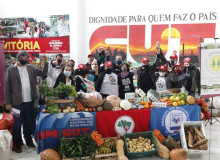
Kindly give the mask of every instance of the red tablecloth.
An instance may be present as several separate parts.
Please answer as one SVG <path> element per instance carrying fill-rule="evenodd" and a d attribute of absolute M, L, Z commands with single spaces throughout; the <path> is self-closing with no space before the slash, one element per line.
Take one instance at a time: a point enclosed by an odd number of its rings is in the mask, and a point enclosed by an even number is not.
<path fill-rule="evenodd" d="M 131 110 L 125 111 L 126 110 L 114 111 L 108 111 L 96 112 L 96 121 L 97 131 L 104 137 L 116 137 L 117 135 L 116 130 L 122 132 L 126 133 L 135 132 L 142 132 L 149 131 L 150 119 L 150 109 L 133 109 L 135 110 Z M 128 127 L 129 125 L 129 130 L 127 127 L 123 127 L 127 125 Z M 116 122 L 117 120 L 117 124 Z"/>

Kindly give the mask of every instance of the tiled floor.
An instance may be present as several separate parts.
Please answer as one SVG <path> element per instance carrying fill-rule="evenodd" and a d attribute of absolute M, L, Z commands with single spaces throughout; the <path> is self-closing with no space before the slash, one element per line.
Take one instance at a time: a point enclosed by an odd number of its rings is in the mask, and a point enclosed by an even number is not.
<path fill-rule="evenodd" d="M 209 144 L 208 142 L 209 149 L 207 152 L 207 154 L 202 157 L 198 158 L 190 158 L 193 160 L 219 160 L 220 158 L 220 123 L 216 123 L 213 125 L 207 124 L 207 126 L 205 128 L 206 137 L 209 139 Z M 11 160 L 40 160 L 40 154 L 37 154 L 37 149 L 35 148 L 28 147 L 24 145 L 23 147 L 22 145 L 22 150 L 23 152 L 19 154 L 12 151 Z M 158 155 L 154 155 L 154 156 L 147 158 L 140 158 L 137 160 L 163 160 Z M 0 113 L 0 118 L 2 117 L 2 113 Z M 205 121 L 202 122 L 205 124 Z M 219 119 L 220 121 L 220 118 L 218 118 Z M 0 159 L 2 160 L 1 157 Z"/>

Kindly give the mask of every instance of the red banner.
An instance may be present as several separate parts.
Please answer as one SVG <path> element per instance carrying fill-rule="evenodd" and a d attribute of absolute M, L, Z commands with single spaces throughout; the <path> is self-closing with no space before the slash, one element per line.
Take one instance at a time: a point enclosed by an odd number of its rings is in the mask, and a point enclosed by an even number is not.
<path fill-rule="evenodd" d="M 4 64 L 4 60 L 3 47 L 3 43 L 4 42 L 0 41 L 0 76 L 1 74 L 0 79 L 0 104 L 4 104 L 4 70 L 5 72 Z"/>
<path fill-rule="evenodd" d="M 46 53 L 70 53 L 70 50 L 69 37 L 57 37 L 51 38 L 42 37 L 38 38 L 15 38 L 1 39 L 5 41 L 4 46 L 4 53 L 16 54 L 17 53 L 22 50 L 26 50 L 28 52 L 33 54 Z"/>

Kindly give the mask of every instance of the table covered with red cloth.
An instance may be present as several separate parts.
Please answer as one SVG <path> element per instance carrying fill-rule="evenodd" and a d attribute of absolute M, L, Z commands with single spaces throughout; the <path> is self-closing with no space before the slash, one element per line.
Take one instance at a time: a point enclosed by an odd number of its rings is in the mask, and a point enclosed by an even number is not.
<path fill-rule="evenodd" d="M 130 110 L 124 111 L 126 110 L 114 111 L 108 111 L 96 112 L 96 125 L 98 133 L 99 133 L 104 137 L 115 137 L 117 136 L 117 132 L 119 132 L 122 134 L 126 133 L 138 132 L 142 132 L 149 131 L 150 119 L 150 109 L 133 109 L 135 110 Z"/>

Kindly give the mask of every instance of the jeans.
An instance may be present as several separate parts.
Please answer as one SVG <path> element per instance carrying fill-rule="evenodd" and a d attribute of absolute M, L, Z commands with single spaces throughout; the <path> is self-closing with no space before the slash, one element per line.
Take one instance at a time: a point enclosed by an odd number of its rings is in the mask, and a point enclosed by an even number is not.
<path fill-rule="evenodd" d="M 20 115 L 15 114 L 13 115 L 14 119 L 13 133 L 13 137 L 14 145 L 17 146 L 21 146 L 22 144 L 21 127 L 22 123 L 23 124 L 24 138 L 27 140 L 25 141 L 30 141 L 33 139 L 31 138 L 32 132 L 32 116 L 34 101 L 30 101 L 32 102 L 23 102 L 19 105 L 12 106 L 14 107 L 13 108 L 20 110 Z"/>
<path fill-rule="evenodd" d="M 32 135 L 34 135 L 36 126 L 36 120 L 39 113 L 39 109 L 40 108 L 37 107 L 33 108 L 33 110 L 32 115 L 33 113 L 32 120 L 32 125 L 33 123 L 32 128 Z"/>

